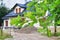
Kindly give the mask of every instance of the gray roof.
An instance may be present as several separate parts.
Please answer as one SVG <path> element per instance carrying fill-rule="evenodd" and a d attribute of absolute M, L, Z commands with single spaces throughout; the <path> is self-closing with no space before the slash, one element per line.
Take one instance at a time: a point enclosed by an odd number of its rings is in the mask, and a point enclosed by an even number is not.
<path fill-rule="evenodd" d="M 18 14 L 13 12 L 15 11 L 13 11 L 11 12 L 4 16 L 10 17 L 15 16 Z M 19 12 L 19 14 L 20 14 L 20 13 Z"/>
<path fill-rule="evenodd" d="M 22 13 L 26 10 L 26 5 L 24 4 L 17 4 L 12 8 L 11 12 L 10 12 L 1 19 L 8 19 L 10 17 L 16 17 L 17 15 L 21 15 L 20 16 L 24 14 Z M 16 6 L 20 6 L 22 8 L 23 6 L 24 10 L 24 11 L 19 13 L 14 13 L 14 10 L 13 10 Z"/>
<path fill-rule="evenodd" d="M 15 4 L 13 8 L 11 9 L 13 9 L 17 6 L 21 7 L 22 8 L 27 8 L 26 4 L 17 4 L 19 3 Z"/>
<path fill-rule="evenodd" d="M 22 13 L 14 13 L 14 11 L 13 11 L 9 13 L 2 18 L 3 19 L 8 19 L 10 17 L 15 17 L 19 15 L 20 15 L 20 16 L 24 14 Z"/>
<path fill-rule="evenodd" d="M 24 8 L 28 7 L 24 4 L 16 4 L 19 6 Z"/>

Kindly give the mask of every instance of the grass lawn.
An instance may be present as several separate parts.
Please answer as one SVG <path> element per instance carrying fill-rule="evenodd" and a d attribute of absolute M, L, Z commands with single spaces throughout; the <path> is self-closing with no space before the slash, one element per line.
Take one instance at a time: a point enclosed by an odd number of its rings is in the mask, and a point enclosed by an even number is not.
<path fill-rule="evenodd" d="M 8 34 L 3 32 L 1 36 L 1 29 L 0 31 L 0 40 L 4 40 L 6 38 L 11 38 L 12 36 Z"/>

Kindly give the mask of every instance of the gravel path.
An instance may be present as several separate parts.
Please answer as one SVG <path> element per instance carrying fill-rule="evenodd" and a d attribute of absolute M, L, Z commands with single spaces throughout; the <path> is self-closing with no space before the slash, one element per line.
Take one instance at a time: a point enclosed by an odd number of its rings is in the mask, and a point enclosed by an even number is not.
<path fill-rule="evenodd" d="M 12 32 L 12 34 L 13 38 L 4 39 L 7 40 L 58 40 L 56 39 L 55 38 L 55 37 L 48 38 L 48 37 L 40 35 L 41 34 L 36 33 L 26 34 L 22 33 Z"/>
<path fill-rule="evenodd" d="M 33 28 L 26 28 L 22 29 L 22 30 L 18 32 L 13 32 L 15 31 L 11 30 L 11 36 L 12 34 L 13 38 L 4 39 L 7 40 L 60 40 L 60 37 L 50 37 L 50 38 L 46 36 L 44 36 L 34 31 L 32 31 L 32 29 Z M 10 30 L 8 28 L 6 31 L 4 30 L 6 32 L 10 33 Z M 33 32 L 27 34 L 26 32 L 25 34 L 25 31 L 30 32 L 31 31 Z M 18 31 L 17 29 L 16 31 Z M 27 30 L 27 29 L 28 29 L 29 30 Z M 35 30 L 35 29 L 34 28 L 34 30 Z M 21 33 L 21 31 L 22 31 L 22 32 Z M 24 33 L 23 34 L 23 32 L 24 32 Z"/>

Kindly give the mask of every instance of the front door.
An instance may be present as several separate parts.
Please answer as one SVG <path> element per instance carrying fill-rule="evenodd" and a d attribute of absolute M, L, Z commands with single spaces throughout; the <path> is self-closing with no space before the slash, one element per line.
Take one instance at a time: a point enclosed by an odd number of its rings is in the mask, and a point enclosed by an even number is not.
<path fill-rule="evenodd" d="M 6 26 L 8 26 L 8 21 L 4 22 L 6 23 Z"/>

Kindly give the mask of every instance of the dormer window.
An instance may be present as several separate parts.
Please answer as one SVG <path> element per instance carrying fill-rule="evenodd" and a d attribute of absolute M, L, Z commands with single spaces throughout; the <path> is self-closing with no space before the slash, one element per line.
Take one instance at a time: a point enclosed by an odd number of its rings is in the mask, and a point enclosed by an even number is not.
<path fill-rule="evenodd" d="M 16 13 L 20 13 L 21 12 L 21 8 L 16 8 Z"/>

